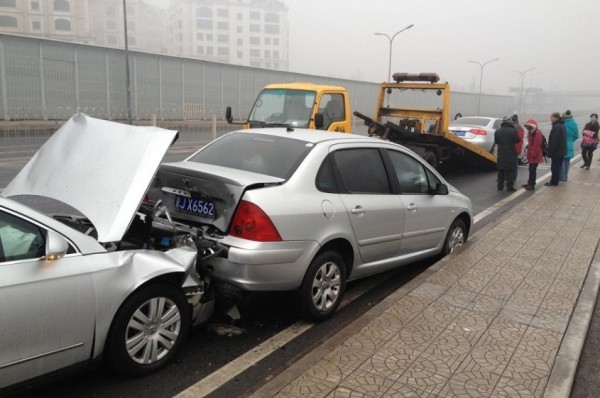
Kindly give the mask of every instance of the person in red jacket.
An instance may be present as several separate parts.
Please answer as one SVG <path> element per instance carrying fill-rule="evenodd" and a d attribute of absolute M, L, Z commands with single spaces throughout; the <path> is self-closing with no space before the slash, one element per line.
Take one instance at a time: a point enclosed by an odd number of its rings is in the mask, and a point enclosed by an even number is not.
<path fill-rule="evenodd" d="M 542 145 L 543 139 L 541 130 L 539 130 L 537 121 L 534 119 L 528 119 L 524 125 L 528 132 L 528 137 L 527 158 L 529 166 L 529 176 L 527 184 L 522 185 L 527 190 L 534 190 L 537 177 L 537 165 L 543 161 L 543 156 Z"/>

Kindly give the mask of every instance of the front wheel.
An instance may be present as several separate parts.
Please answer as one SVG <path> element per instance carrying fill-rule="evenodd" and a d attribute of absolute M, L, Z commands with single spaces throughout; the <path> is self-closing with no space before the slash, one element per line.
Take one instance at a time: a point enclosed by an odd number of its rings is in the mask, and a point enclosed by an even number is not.
<path fill-rule="evenodd" d="M 316 322 L 323 321 L 331 317 L 338 307 L 345 291 L 346 281 L 346 270 L 344 260 L 337 252 L 331 251 L 325 251 L 313 259 L 306 273 L 302 284 L 297 292 L 297 302 L 302 315 L 307 320 Z"/>
<path fill-rule="evenodd" d="M 137 376 L 154 372 L 165 366 L 173 357 L 185 338 L 190 328 L 190 309 L 183 293 L 177 287 L 167 284 L 154 284 L 142 288 L 125 301 L 115 316 L 110 330 L 105 349 L 105 358 L 108 365 L 118 373 Z"/>
<path fill-rule="evenodd" d="M 442 256 L 452 253 L 460 247 L 466 242 L 467 238 L 467 232 L 465 224 L 463 220 L 459 219 L 455 219 L 451 225 L 448 231 L 445 242 L 443 247 Z"/>

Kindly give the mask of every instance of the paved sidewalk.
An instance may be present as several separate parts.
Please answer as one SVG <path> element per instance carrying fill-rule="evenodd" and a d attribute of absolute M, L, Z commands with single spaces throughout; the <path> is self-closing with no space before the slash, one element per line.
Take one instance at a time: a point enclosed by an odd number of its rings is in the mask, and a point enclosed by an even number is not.
<path fill-rule="evenodd" d="M 292 365 L 253 394 L 257 397 L 484 397 L 567 397 L 596 297 L 600 264 L 593 260 L 600 235 L 600 169 L 582 170 L 576 162 L 571 169 L 569 181 L 557 187 L 538 186 L 537 191 L 521 193 L 531 196 L 498 220 L 482 230 L 459 252 L 442 260 L 396 292 L 318 348 Z"/>

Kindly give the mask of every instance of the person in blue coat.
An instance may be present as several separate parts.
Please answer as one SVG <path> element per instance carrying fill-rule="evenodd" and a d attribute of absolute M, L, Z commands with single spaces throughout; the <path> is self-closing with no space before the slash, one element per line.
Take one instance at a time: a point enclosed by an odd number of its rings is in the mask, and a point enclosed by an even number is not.
<path fill-rule="evenodd" d="M 579 137 L 578 127 L 576 123 L 570 110 L 564 112 L 562 119 L 564 120 L 564 125 L 566 130 L 567 140 L 567 152 L 565 156 L 561 167 L 560 180 L 564 182 L 568 180 L 568 174 L 571 160 L 574 156 L 574 143 Z"/>

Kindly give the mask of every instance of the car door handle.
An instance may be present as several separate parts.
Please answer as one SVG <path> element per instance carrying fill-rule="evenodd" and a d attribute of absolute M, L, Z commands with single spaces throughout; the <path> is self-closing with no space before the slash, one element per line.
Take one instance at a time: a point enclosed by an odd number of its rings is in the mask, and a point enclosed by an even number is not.
<path fill-rule="evenodd" d="M 417 208 L 416 204 L 412 203 L 411 203 L 407 206 L 407 210 L 414 211 L 412 210 L 417 210 Z"/>
<path fill-rule="evenodd" d="M 356 206 L 355 208 L 351 210 L 351 213 L 354 214 L 362 214 L 366 213 L 366 209 L 365 209 L 360 206 Z"/>

